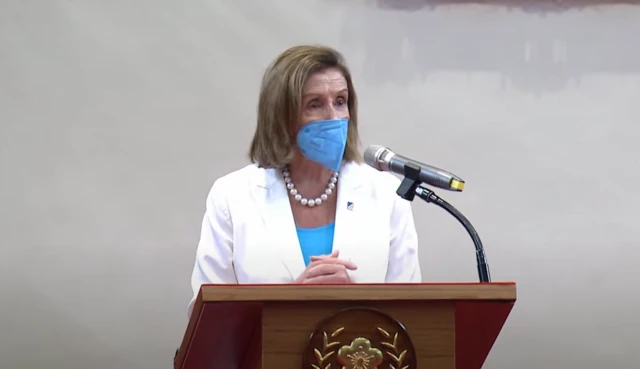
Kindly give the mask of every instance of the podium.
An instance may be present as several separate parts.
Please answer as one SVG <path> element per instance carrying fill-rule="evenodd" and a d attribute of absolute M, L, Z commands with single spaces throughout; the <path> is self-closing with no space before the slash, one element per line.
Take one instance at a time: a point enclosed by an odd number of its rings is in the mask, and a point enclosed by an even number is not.
<path fill-rule="evenodd" d="M 427 283 L 421 284 L 283 285 L 202 285 L 181 345 L 174 361 L 174 369 L 460 369 L 480 369 L 502 328 L 516 300 L 516 283 Z"/>

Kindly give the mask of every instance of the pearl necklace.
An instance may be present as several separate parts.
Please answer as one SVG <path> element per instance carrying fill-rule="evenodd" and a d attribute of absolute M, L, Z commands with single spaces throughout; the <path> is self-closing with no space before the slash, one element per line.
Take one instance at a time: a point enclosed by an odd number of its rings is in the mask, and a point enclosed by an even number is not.
<path fill-rule="evenodd" d="M 304 206 L 312 207 L 321 205 L 325 201 L 327 200 L 328 196 L 332 194 L 335 188 L 338 178 L 339 172 L 333 172 L 327 187 L 324 192 L 320 197 L 313 199 L 308 199 L 299 194 L 292 181 L 288 169 L 284 169 L 282 172 L 286 186 L 289 192 L 294 198 L 299 203 Z"/>

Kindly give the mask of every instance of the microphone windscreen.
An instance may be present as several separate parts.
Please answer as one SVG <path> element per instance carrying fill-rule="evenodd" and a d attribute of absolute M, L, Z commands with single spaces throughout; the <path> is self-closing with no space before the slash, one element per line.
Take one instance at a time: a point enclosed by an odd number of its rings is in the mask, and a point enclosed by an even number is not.
<path fill-rule="evenodd" d="M 378 145 L 369 145 L 365 150 L 363 154 L 363 157 L 366 164 L 375 168 L 377 168 L 377 167 L 376 163 L 378 159 L 378 155 L 385 149 L 385 147 Z"/>

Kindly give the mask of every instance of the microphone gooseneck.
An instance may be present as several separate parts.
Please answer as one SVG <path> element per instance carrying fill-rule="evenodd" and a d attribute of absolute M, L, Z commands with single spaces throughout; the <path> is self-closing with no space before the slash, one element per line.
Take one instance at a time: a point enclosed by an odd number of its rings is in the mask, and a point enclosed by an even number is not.
<path fill-rule="evenodd" d="M 473 226 L 465 216 L 453 206 L 438 196 L 432 191 L 420 185 L 416 187 L 415 194 L 426 202 L 435 204 L 449 213 L 461 223 L 471 237 L 475 247 L 476 253 L 477 270 L 480 282 L 487 283 L 491 281 L 489 269 L 483 245 L 478 234 Z"/>
<path fill-rule="evenodd" d="M 457 182 L 461 184 L 458 192 L 462 190 L 463 181 L 451 174 L 438 169 L 402 157 L 393 164 L 395 154 L 390 150 L 382 146 L 372 145 L 364 153 L 365 163 L 379 170 L 390 171 L 403 175 L 404 178 L 396 192 L 399 197 L 412 202 L 416 195 L 426 202 L 435 204 L 449 213 L 461 223 L 471 237 L 475 247 L 478 276 L 481 283 L 487 283 L 491 281 L 489 269 L 483 245 L 477 231 L 466 217 L 452 205 L 439 197 L 431 190 L 423 186 L 423 182 L 449 190 L 454 189 L 452 185 Z M 434 170 L 440 172 L 433 176 Z M 398 164 L 402 164 L 402 168 L 398 168 Z M 423 165 L 429 168 L 426 171 Z"/>

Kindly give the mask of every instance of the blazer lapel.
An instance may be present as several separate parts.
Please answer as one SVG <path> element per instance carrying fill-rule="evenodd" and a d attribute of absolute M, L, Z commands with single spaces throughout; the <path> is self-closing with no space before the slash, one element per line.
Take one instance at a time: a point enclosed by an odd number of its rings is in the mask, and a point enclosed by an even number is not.
<path fill-rule="evenodd" d="M 291 209 L 288 192 L 280 173 L 275 169 L 267 169 L 260 172 L 265 174 L 259 177 L 254 186 L 256 203 L 264 224 L 268 241 L 265 240 L 264 246 L 271 247 L 283 263 L 290 275 L 290 281 L 294 280 L 306 270 L 295 227 L 295 223 Z M 361 192 L 362 183 L 358 174 L 359 168 L 358 164 L 346 163 L 341 170 L 338 182 L 338 196 L 337 200 L 333 250 L 339 250 L 341 259 L 349 260 L 354 257 L 358 246 L 362 243 L 363 235 L 357 233 L 366 230 L 366 218 L 367 205 L 362 201 Z M 283 277 L 273 275 L 279 279 Z"/>
<path fill-rule="evenodd" d="M 340 259 L 350 260 L 354 255 L 355 249 L 361 236 L 357 233 L 367 229 L 360 224 L 366 218 L 361 211 L 366 211 L 364 202 L 363 204 L 360 190 L 362 186 L 361 178 L 358 174 L 359 166 L 353 163 L 347 163 L 343 166 L 338 183 L 338 196 L 336 210 L 335 228 L 334 235 L 333 250 L 340 250 Z"/>
<path fill-rule="evenodd" d="M 304 271 L 305 266 L 295 227 L 295 223 L 291 209 L 288 193 L 286 187 L 279 171 L 275 169 L 266 169 L 263 176 L 256 184 L 258 210 L 260 213 L 265 226 L 267 238 L 264 245 L 273 249 L 272 252 L 277 254 L 273 260 L 280 259 L 284 264 L 290 275 L 291 281 L 298 277 Z M 283 277 L 273 275 L 281 280 Z M 269 264 L 263 267 L 270 268 Z M 275 271 L 277 267 L 271 266 Z"/>

